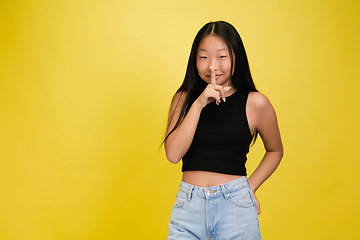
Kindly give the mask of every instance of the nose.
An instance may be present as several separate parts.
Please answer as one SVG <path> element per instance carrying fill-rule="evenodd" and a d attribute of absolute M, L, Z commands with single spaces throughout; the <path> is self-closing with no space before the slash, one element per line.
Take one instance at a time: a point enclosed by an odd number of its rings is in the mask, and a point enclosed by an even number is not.
<path fill-rule="evenodd" d="M 211 67 L 216 71 L 218 70 L 219 66 L 217 59 L 218 58 L 211 58 L 209 64 L 208 68 L 211 72 L 210 67 Z"/>

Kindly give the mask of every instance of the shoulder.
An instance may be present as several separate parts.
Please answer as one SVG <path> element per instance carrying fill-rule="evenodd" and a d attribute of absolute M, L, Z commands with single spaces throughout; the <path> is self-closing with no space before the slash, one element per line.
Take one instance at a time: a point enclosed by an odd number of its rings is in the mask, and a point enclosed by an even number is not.
<path fill-rule="evenodd" d="M 274 126 L 277 125 L 277 119 L 275 110 L 267 97 L 261 93 L 257 92 L 250 92 L 248 98 L 248 103 L 249 111 L 254 115 L 257 120 L 257 124 L 256 129 L 260 132 L 265 130 L 263 129 L 268 129 L 269 125 L 274 124 Z"/>
<path fill-rule="evenodd" d="M 259 92 L 250 91 L 248 97 L 248 104 L 252 109 L 262 111 L 267 109 L 271 109 L 273 108 L 269 100 L 266 96 Z"/>

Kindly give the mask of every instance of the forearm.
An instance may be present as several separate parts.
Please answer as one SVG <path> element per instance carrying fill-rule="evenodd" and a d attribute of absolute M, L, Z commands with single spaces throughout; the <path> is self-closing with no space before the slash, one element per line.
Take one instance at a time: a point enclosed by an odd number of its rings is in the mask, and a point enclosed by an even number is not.
<path fill-rule="evenodd" d="M 187 114 L 175 131 L 170 134 L 164 143 L 166 155 L 168 160 L 173 163 L 178 163 L 182 157 L 186 154 L 192 142 L 197 126 L 201 111 L 202 111 L 203 107 L 201 106 L 195 101 L 192 105 Z"/>
<path fill-rule="evenodd" d="M 269 178 L 276 169 L 278 166 L 282 158 L 283 154 L 282 149 L 281 151 L 267 152 L 265 154 L 262 160 L 259 165 L 252 174 L 249 178 L 250 183 L 252 192 L 254 192 L 255 193 L 258 188 Z"/>

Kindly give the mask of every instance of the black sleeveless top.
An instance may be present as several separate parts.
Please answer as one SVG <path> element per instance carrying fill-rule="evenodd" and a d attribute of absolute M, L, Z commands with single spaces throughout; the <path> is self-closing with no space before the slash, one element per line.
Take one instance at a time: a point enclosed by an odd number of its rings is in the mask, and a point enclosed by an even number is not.
<path fill-rule="evenodd" d="M 247 159 L 247 155 L 252 138 L 247 119 L 246 112 L 246 105 L 248 93 L 239 91 L 226 98 L 226 102 L 222 102 L 218 105 L 214 102 L 210 103 L 202 110 L 196 131 L 191 145 L 188 151 L 182 159 L 183 162 L 182 171 L 194 171 L 196 170 L 246 176 L 247 175 L 245 165 Z"/>

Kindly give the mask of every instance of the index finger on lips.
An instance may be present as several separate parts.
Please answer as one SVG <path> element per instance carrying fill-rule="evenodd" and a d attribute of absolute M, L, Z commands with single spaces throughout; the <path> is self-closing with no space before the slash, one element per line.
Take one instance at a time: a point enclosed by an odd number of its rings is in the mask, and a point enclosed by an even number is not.
<path fill-rule="evenodd" d="M 216 84 L 215 77 L 215 72 L 213 68 L 211 67 L 210 66 L 211 72 L 211 82 L 212 84 Z"/>

